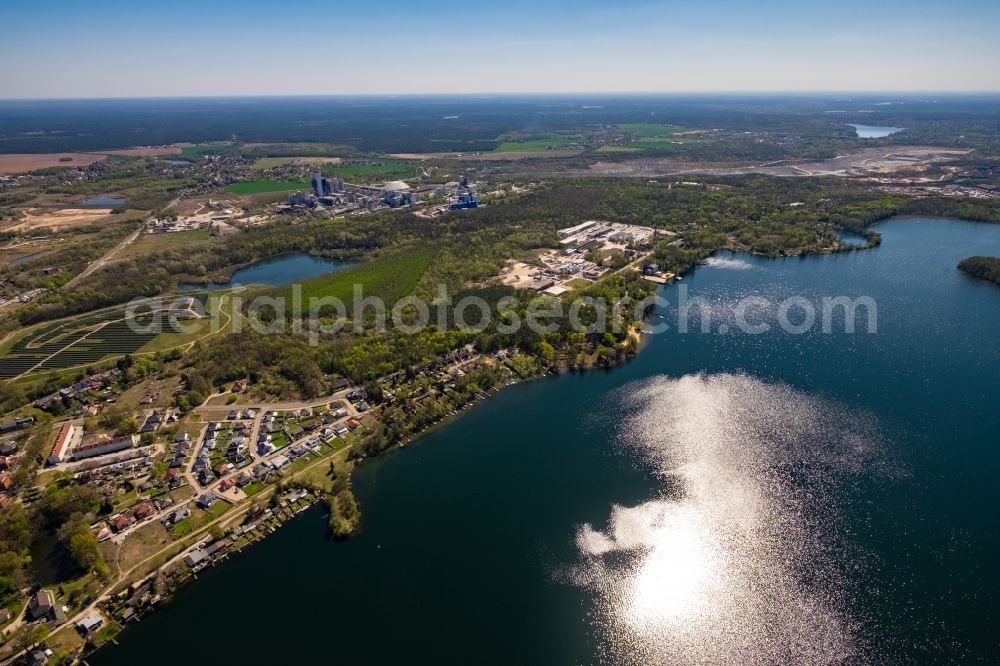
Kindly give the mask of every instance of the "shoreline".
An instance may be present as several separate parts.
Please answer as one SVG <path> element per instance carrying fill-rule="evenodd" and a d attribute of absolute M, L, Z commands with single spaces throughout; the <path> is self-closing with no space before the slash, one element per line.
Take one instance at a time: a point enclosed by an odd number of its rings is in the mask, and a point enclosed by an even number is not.
<path fill-rule="evenodd" d="M 450 424 L 481 401 L 493 396 L 508 386 L 546 378 L 558 378 L 565 374 L 602 369 L 610 370 L 634 360 L 648 346 L 651 335 L 641 328 L 631 328 L 627 336 L 636 340 L 635 350 L 607 365 L 563 366 L 524 376 L 520 375 L 506 363 L 501 363 L 516 378 L 500 384 L 495 383 L 485 390 L 481 391 L 455 411 L 416 432 L 407 434 L 374 457 L 380 457 L 407 447 L 444 425 Z M 128 576 L 111 587 L 97 599 L 60 627 L 57 631 L 75 631 L 72 623 L 87 613 L 98 609 L 106 616 L 113 616 L 101 606 L 116 595 L 112 593 L 126 583 L 125 589 L 156 578 L 166 567 L 182 557 L 192 546 L 204 540 L 211 527 L 221 524 L 227 524 L 226 536 L 233 530 L 234 519 L 245 517 L 252 507 L 252 503 L 232 505 L 235 510 L 207 523 L 179 540 L 183 545 L 178 548 L 178 552 L 129 585 Z M 356 460 L 350 456 L 354 451 L 356 440 L 324 456 L 320 456 L 308 466 L 277 483 L 269 483 L 257 497 L 267 493 L 270 498 L 282 492 L 282 483 L 294 484 L 295 478 L 309 470 L 342 454 L 349 467 L 348 477 L 352 478 L 357 465 L 369 460 L 365 455 Z M 319 503 L 330 493 L 318 491 L 311 491 L 315 497 L 302 510 L 280 519 L 270 512 L 265 530 L 253 529 L 255 535 L 242 542 L 234 541 L 232 545 L 239 544 L 235 549 L 226 551 L 222 557 L 208 565 L 213 567 L 241 552 L 244 547 L 261 540 L 272 534 L 285 522 Z M 110 632 L 102 642 L 89 650 L 84 649 L 77 655 L 80 660 L 104 647 L 126 628 L 129 622 L 137 622 L 171 598 L 180 589 L 197 580 L 197 572 L 193 572 L 191 576 L 183 578 L 183 584 L 172 588 L 169 595 L 164 597 L 143 613 L 137 613 L 118 625 L 117 631 Z M 715 251 L 730 251 L 768 259 L 775 259 L 836 254 L 842 251 L 851 251 L 871 248 L 864 246 L 825 252 L 806 252 L 801 254 L 771 256 L 738 249 L 720 248 Z M 691 265 L 678 275 L 682 277 L 690 274 L 702 264 Z M 876 224 L 895 219 L 903 219 L 894 216 L 871 224 Z M 652 311 L 647 311 L 642 322 L 647 321 Z M 676 280 L 672 280 L 666 284 L 658 285 L 656 289 L 667 286 Z M 177 544 L 172 544 L 165 550 L 172 551 Z M 141 561 L 130 572 L 143 565 Z M 906 216 L 917 218 L 928 216 Z M 330 515 L 326 508 L 326 517 Z"/>

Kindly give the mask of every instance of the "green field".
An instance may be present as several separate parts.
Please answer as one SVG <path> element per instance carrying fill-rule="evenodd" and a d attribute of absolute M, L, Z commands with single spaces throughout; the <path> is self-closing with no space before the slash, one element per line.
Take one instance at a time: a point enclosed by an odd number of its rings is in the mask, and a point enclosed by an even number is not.
<path fill-rule="evenodd" d="M 232 145 L 228 143 L 214 143 L 210 144 L 203 144 L 194 146 L 190 146 L 182 148 L 182 155 L 186 157 L 195 157 L 214 154 L 230 149 Z"/>
<path fill-rule="evenodd" d="M 631 142 L 631 146 L 643 149 L 665 149 L 688 150 L 697 145 L 693 142 L 686 142 L 674 139 L 660 138 L 652 137 L 650 138 L 642 138 Z"/>
<path fill-rule="evenodd" d="M 656 123 L 626 123 L 616 125 L 621 130 L 629 134 L 634 134 L 645 138 L 670 136 L 671 135 L 684 130 L 685 128 L 678 126 Z"/>
<path fill-rule="evenodd" d="M 580 137 L 572 137 L 563 137 L 543 139 L 538 139 L 527 141 L 509 141 L 500 143 L 493 152 L 503 153 L 504 152 L 530 152 L 562 148 L 576 143 Z"/>
<path fill-rule="evenodd" d="M 638 152 L 641 150 L 635 147 L 614 145 L 604 145 L 597 149 L 597 153 L 631 153 Z"/>
<path fill-rule="evenodd" d="M 433 250 L 423 249 L 385 257 L 339 271 L 312 278 L 301 282 L 303 305 L 308 308 L 309 298 L 334 297 L 342 301 L 350 312 L 354 297 L 354 284 L 362 285 L 364 296 L 377 296 L 383 299 L 388 310 L 399 299 L 411 293 L 430 264 L 435 254 Z M 278 295 L 291 299 L 291 285 L 278 290 Z"/>
<path fill-rule="evenodd" d="M 184 519 L 173 525 L 170 530 L 170 534 L 174 539 L 178 539 L 202 527 L 213 520 L 223 515 L 233 507 L 226 502 L 219 500 L 206 510 L 199 509 L 192 506 L 192 516 Z"/>
<path fill-rule="evenodd" d="M 272 180 L 256 180 L 233 183 L 226 188 L 227 193 L 238 195 L 248 195 L 275 192 L 280 192 L 310 189 L 310 184 L 303 181 L 297 181 L 283 182 Z"/>

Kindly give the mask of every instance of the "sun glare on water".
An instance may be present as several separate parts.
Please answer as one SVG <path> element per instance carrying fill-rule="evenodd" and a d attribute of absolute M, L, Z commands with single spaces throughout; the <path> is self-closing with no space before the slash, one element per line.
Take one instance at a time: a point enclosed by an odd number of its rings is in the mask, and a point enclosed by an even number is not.
<path fill-rule="evenodd" d="M 677 511 L 662 511 L 651 536 L 649 549 L 631 579 L 625 608 L 628 622 L 633 625 L 663 627 L 697 616 L 707 605 L 715 576 L 719 573 L 717 552 L 711 547 L 704 535 L 704 530 L 697 515 L 688 509 L 679 506 Z"/>
<path fill-rule="evenodd" d="M 865 469 L 874 459 L 878 430 L 865 415 L 847 414 L 840 406 L 742 375 L 715 375 L 656 380 L 634 389 L 626 401 L 629 414 L 621 430 L 622 444 L 637 448 L 655 464 L 663 479 L 663 496 L 634 507 L 613 506 L 606 529 L 580 525 L 576 539 L 582 562 L 574 570 L 574 582 L 596 592 L 596 623 L 603 647 L 602 662 L 633 664 L 822 664 L 865 660 L 856 636 L 856 622 L 844 608 L 845 583 L 829 553 L 830 541 L 838 522 L 833 495 L 839 479 Z"/>

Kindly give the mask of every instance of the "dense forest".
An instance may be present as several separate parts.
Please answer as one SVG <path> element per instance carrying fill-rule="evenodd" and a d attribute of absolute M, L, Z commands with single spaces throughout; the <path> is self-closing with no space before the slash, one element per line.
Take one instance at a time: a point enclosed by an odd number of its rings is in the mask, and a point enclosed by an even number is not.
<path fill-rule="evenodd" d="M 808 157 L 827 156 L 833 145 L 860 145 L 845 122 L 904 126 L 907 131 L 880 142 L 978 147 L 985 154 L 998 154 L 994 99 L 984 96 L 941 96 L 932 102 L 907 98 L 905 106 L 872 106 L 886 99 L 858 95 L 849 100 L 824 97 L 757 96 L 753 98 L 718 95 L 570 96 L 566 95 L 486 97 L 440 96 L 397 98 L 366 97 L 242 98 L 229 101 L 196 99 L 9 101 L 0 104 L 0 153 L 33 153 L 85 151 L 187 142 L 198 143 L 235 140 L 246 142 L 285 143 L 316 142 L 348 149 L 377 152 L 490 151 L 502 135 L 593 130 L 619 123 L 648 122 L 650 117 L 685 127 L 722 130 L 733 136 L 745 132 L 762 132 L 773 138 L 773 148 L 759 148 L 735 140 L 719 159 L 758 158 L 766 154 Z"/>

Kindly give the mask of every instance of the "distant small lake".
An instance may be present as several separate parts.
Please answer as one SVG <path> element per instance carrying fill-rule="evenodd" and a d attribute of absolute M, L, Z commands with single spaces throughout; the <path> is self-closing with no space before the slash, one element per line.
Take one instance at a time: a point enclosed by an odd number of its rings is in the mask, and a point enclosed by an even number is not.
<path fill-rule="evenodd" d="M 89 198 L 84 201 L 84 206 L 115 207 L 124 205 L 127 201 L 126 199 L 122 198 L 107 196 L 97 196 Z"/>
<path fill-rule="evenodd" d="M 8 262 L 10 266 L 16 266 L 32 260 L 40 258 L 52 253 L 52 250 L 45 250 L 20 256 Z"/>
<path fill-rule="evenodd" d="M 886 137 L 904 130 L 905 128 L 885 126 L 874 126 L 855 124 L 848 124 L 856 129 L 858 138 L 865 139 Z"/>
<path fill-rule="evenodd" d="M 224 289 L 239 285 L 254 284 L 277 286 L 288 284 L 343 269 L 353 264 L 346 262 L 341 262 L 305 254 L 289 254 L 258 262 L 237 270 L 228 283 L 186 283 L 179 285 L 178 291 L 189 291 L 197 289 Z"/>
<path fill-rule="evenodd" d="M 170 165 L 181 166 L 187 166 L 192 164 L 192 162 L 187 160 L 175 159 L 165 159 L 163 161 Z"/>

